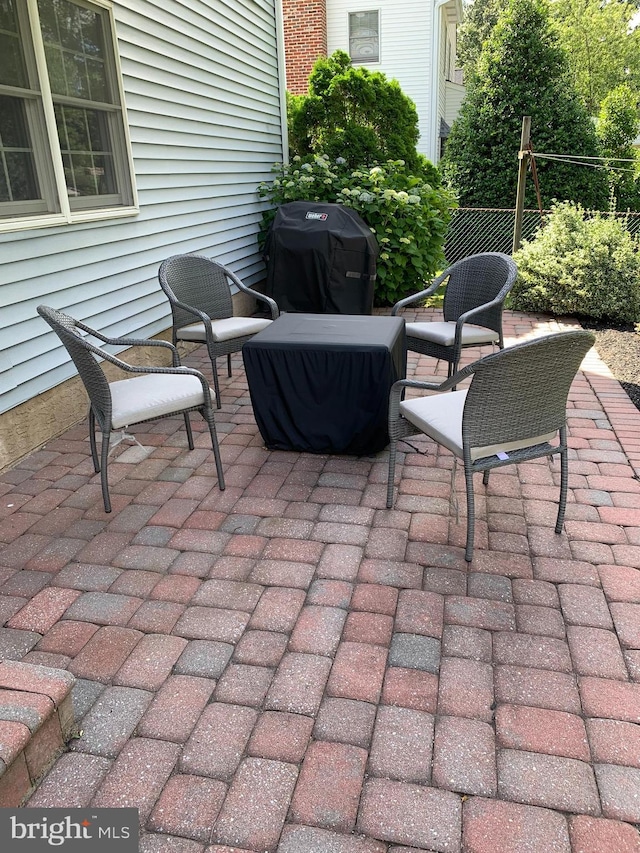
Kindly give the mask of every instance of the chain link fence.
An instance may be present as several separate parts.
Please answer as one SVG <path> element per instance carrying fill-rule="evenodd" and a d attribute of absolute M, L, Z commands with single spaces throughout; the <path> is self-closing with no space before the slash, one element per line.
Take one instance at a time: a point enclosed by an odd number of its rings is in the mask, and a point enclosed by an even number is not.
<path fill-rule="evenodd" d="M 445 243 L 445 256 L 448 264 L 473 254 L 488 251 L 497 251 L 511 254 L 513 245 L 513 236 L 515 217 L 515 209 L 459 208 L 453 211 Z M 524 210 L 521 240 L 530 240 L 534 238 L 549 211 L 543 211 L 542 218 L 539 210 Z M 640 237 L 640 213 L 614 213 L 613 215 L 626 221 L 626 226 L 631 233 Z"/>

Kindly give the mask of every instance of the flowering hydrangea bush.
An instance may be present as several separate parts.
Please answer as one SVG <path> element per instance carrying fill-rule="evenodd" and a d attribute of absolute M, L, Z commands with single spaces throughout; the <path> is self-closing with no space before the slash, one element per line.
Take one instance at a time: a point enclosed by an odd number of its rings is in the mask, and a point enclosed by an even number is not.
<path fill-rule="evenodd" d="M 402 160 L 390 161 L 382 165 L 350 169 L 342 157 L 332 161 L 324 154 L 306 158 L 295 156 L 289 164 L 276 164 L 273 168 L 274 177 L 271 183 L 262 183 L 258 189 L 259 195 L 276 206 L 292 201 L 302 200 L 343 204 L 357 211 L 376 236 L 380 249 L 378 261 L 375 299 L 376 305 L 391 305 L 400 299 L 425 287 L 436 271 L 444 266 L 444 242 L 454 198 L 439 183 L 435 169 L 428 163 L 421 174 L 410 174 Z M 264 237 L 275 215 L 275 207 L 263 213 L 262 233 Z"/>

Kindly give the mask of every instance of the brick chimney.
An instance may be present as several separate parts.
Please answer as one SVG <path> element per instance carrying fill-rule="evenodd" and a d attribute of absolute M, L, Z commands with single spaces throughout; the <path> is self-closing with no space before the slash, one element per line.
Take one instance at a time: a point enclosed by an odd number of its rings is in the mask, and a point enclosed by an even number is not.
<path fill-rule="evenodd" d="M 308 89 L 308 78 L 313 65 L 318 58 L 327 56 L 326 7 L 326 0 L 283 0 L 283 23 L 285 47 L 286 79 L 287 90 L 293 94 L 305 94 Z"/>

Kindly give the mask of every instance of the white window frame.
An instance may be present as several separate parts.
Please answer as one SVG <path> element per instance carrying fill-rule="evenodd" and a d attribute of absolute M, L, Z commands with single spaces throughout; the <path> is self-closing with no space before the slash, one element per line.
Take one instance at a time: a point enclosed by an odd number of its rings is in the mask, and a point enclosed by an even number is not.
<path fill-rule="evenodd" d="M 75 4 L 106 13 L 109 33 L 105 33 L 105 57 L 108 77 L 114 92 L 114 103 L 101 111 L 107 114 L 120 199 L 102 196 L 102 204 L 91 205 L 97 197 L 89 196 L 71 205 L 69 197 L 56 121 L 54 101 L 59 103 L 61 99 L 52 95 L 49 79 L 44 45 L 40 28 L 37 0 L 17 0 L 21 35 L 31 87 L 28 91 L 0 85 L 0 95 L 12 93 L 21 97 L 24 105 L 37 175 L 46 210 L 42 211 L 43 201 L 0 203 L 0 233 L 10 231 L 126 217 L 138 214 L 139 209 L 121 69 L 112 4 L 106 0 L 71 0 Z M 19 209 L 14 216 L 9 210 L 12 204 Z M 87 108 L 91 108 L 92 102 L 87 100 Z"/>
<path fill-rule="evenodd" d="M 381 24 L 382 16 L 380 8 L 368 8 L 364 9 L 358 9 L 347 12 L 347 37 L 348 53 L 353 65 L 369 65 L 380 64 L 381 60 Z M 378 53 L 376 58 L 363 58 L 351 56 L 351 23 L 352 17 L 362 13 L 376 13 L 377 17 L 377 23 Z"/>

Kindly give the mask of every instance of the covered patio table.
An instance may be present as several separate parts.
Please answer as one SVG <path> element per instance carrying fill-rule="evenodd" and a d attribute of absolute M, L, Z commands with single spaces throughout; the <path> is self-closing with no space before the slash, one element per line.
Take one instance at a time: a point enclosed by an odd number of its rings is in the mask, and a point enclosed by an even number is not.
<path fill-rule="evenodd" d="M 406 375 L 406 350 L 403 318 L 353 315 L 326 315 L 285 313 L 243 346 L 243 356 L 254 413 L 261 434 L 268 448 L 316 453 L 367 455 L 381 451 L 388 443 L 388 398 L 391 384 Z"/>

